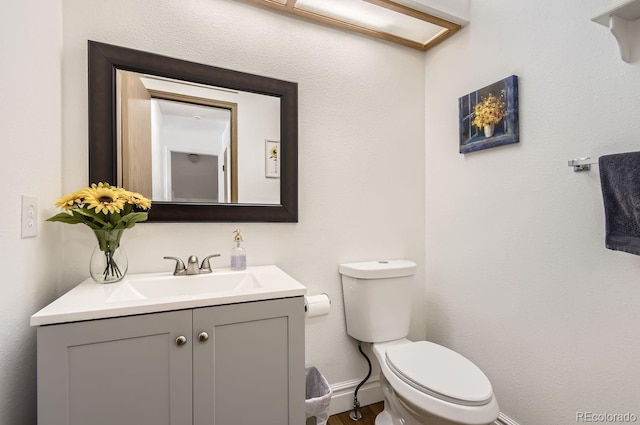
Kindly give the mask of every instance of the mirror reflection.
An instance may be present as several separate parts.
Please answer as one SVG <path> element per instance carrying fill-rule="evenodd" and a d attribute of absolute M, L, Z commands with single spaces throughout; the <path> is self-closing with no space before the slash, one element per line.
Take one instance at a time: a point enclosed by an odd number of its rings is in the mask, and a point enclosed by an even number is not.
<path fill-rule="evenodd" d="M 94 41 L 88 41 L 89 169 L 89 182 L 105 181 L 147 195 L 155 202 L 148 221 L 171 222 L 298 222 L 298 138 L 297 83 L 222 68 Z"/>
<path fill-rule="evenodd" d="M 277 142 L 280 132 L 280 98 L 271 96 L 199 84 L 117 69 L 118 143 L 118 180 L 123 182 L 123 186 L 157 201 L 188 203 L 237 203 L 280 204 L 280 182 L 277 175 L 273 173 L 274 152 L 280 152 L 266 146 Z"/>

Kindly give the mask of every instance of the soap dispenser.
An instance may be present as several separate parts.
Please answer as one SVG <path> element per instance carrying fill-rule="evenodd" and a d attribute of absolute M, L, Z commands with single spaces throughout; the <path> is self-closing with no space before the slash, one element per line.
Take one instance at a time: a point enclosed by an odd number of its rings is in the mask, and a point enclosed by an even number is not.
<path fill-rule="evenodd" d="M 231 257 L 230 266 L 231 270 L 238 271 L 246 269 L 246 253 L 245 249 L 240 245 L 243 239 L 239 228 L 234 231 L 235 235 L 234 238 L 235 246 L 231 250 Z"/>

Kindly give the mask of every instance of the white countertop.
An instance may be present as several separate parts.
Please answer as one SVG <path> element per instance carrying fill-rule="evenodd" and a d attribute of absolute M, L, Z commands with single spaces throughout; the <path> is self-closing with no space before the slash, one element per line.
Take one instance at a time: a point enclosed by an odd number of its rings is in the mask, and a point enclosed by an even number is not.
<path fill-rule="evenodd" d="M 300 296 L 306 295 L 306 288 L 275 265 L 248 267 L 246 271 L 236 272 L 226 269 L 218 269 L 207 275 L 183 276 L 172 276 L 171 272 L 127 275 L 122 281 L 110 284 L 99 284 L 89 278 L 32 316 L 30 322 L 31 326 L 36 326 L 150 313 L 262 300 Z M 173 283 L 175 278 L 175 285 L 195 283 L 197 279 L 214 279 L 235 276 L 244 273 L 251 274 L 255 282 L 260 282 L 257 286 L 244 289 L 217 290 L 217 292 L 207 292 L 202 290 L 194 294 L 166 295 L 146 297 L 132 289 L 132 285 L 136 282 L 146 281 L 145 285 L 153 285 L 153 280 Z"/>

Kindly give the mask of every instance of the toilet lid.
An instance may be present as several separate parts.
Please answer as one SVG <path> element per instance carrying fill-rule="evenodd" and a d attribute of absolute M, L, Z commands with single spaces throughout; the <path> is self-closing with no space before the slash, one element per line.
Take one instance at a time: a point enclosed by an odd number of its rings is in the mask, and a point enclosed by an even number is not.
<path fill-rule="evenodd" d="M 484 405 L 492 399 L 492 387 L 489 381 L 482 371 L 473 363 L 458 353 L 437 344 L 426 341 L 420 341 L 392 347 L 386 350 L 386 363 L 395 374 L 406 383 L 419 390 L 434 397 L 450 402 L 463 405 Z"/>

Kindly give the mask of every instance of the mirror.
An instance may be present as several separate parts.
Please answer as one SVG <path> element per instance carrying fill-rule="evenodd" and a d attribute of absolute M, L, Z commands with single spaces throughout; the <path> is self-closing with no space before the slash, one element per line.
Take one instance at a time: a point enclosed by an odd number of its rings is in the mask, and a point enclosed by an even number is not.
<path fill-rule="evenodd" d="M 97 42 L 88 41 L 89 70 L 89 182 L 105 181 L 140 193 L 151 198 L 153 202 L 148 221 L 210 221 L 297 222 L 297 84 L 172 58 Z"/>

